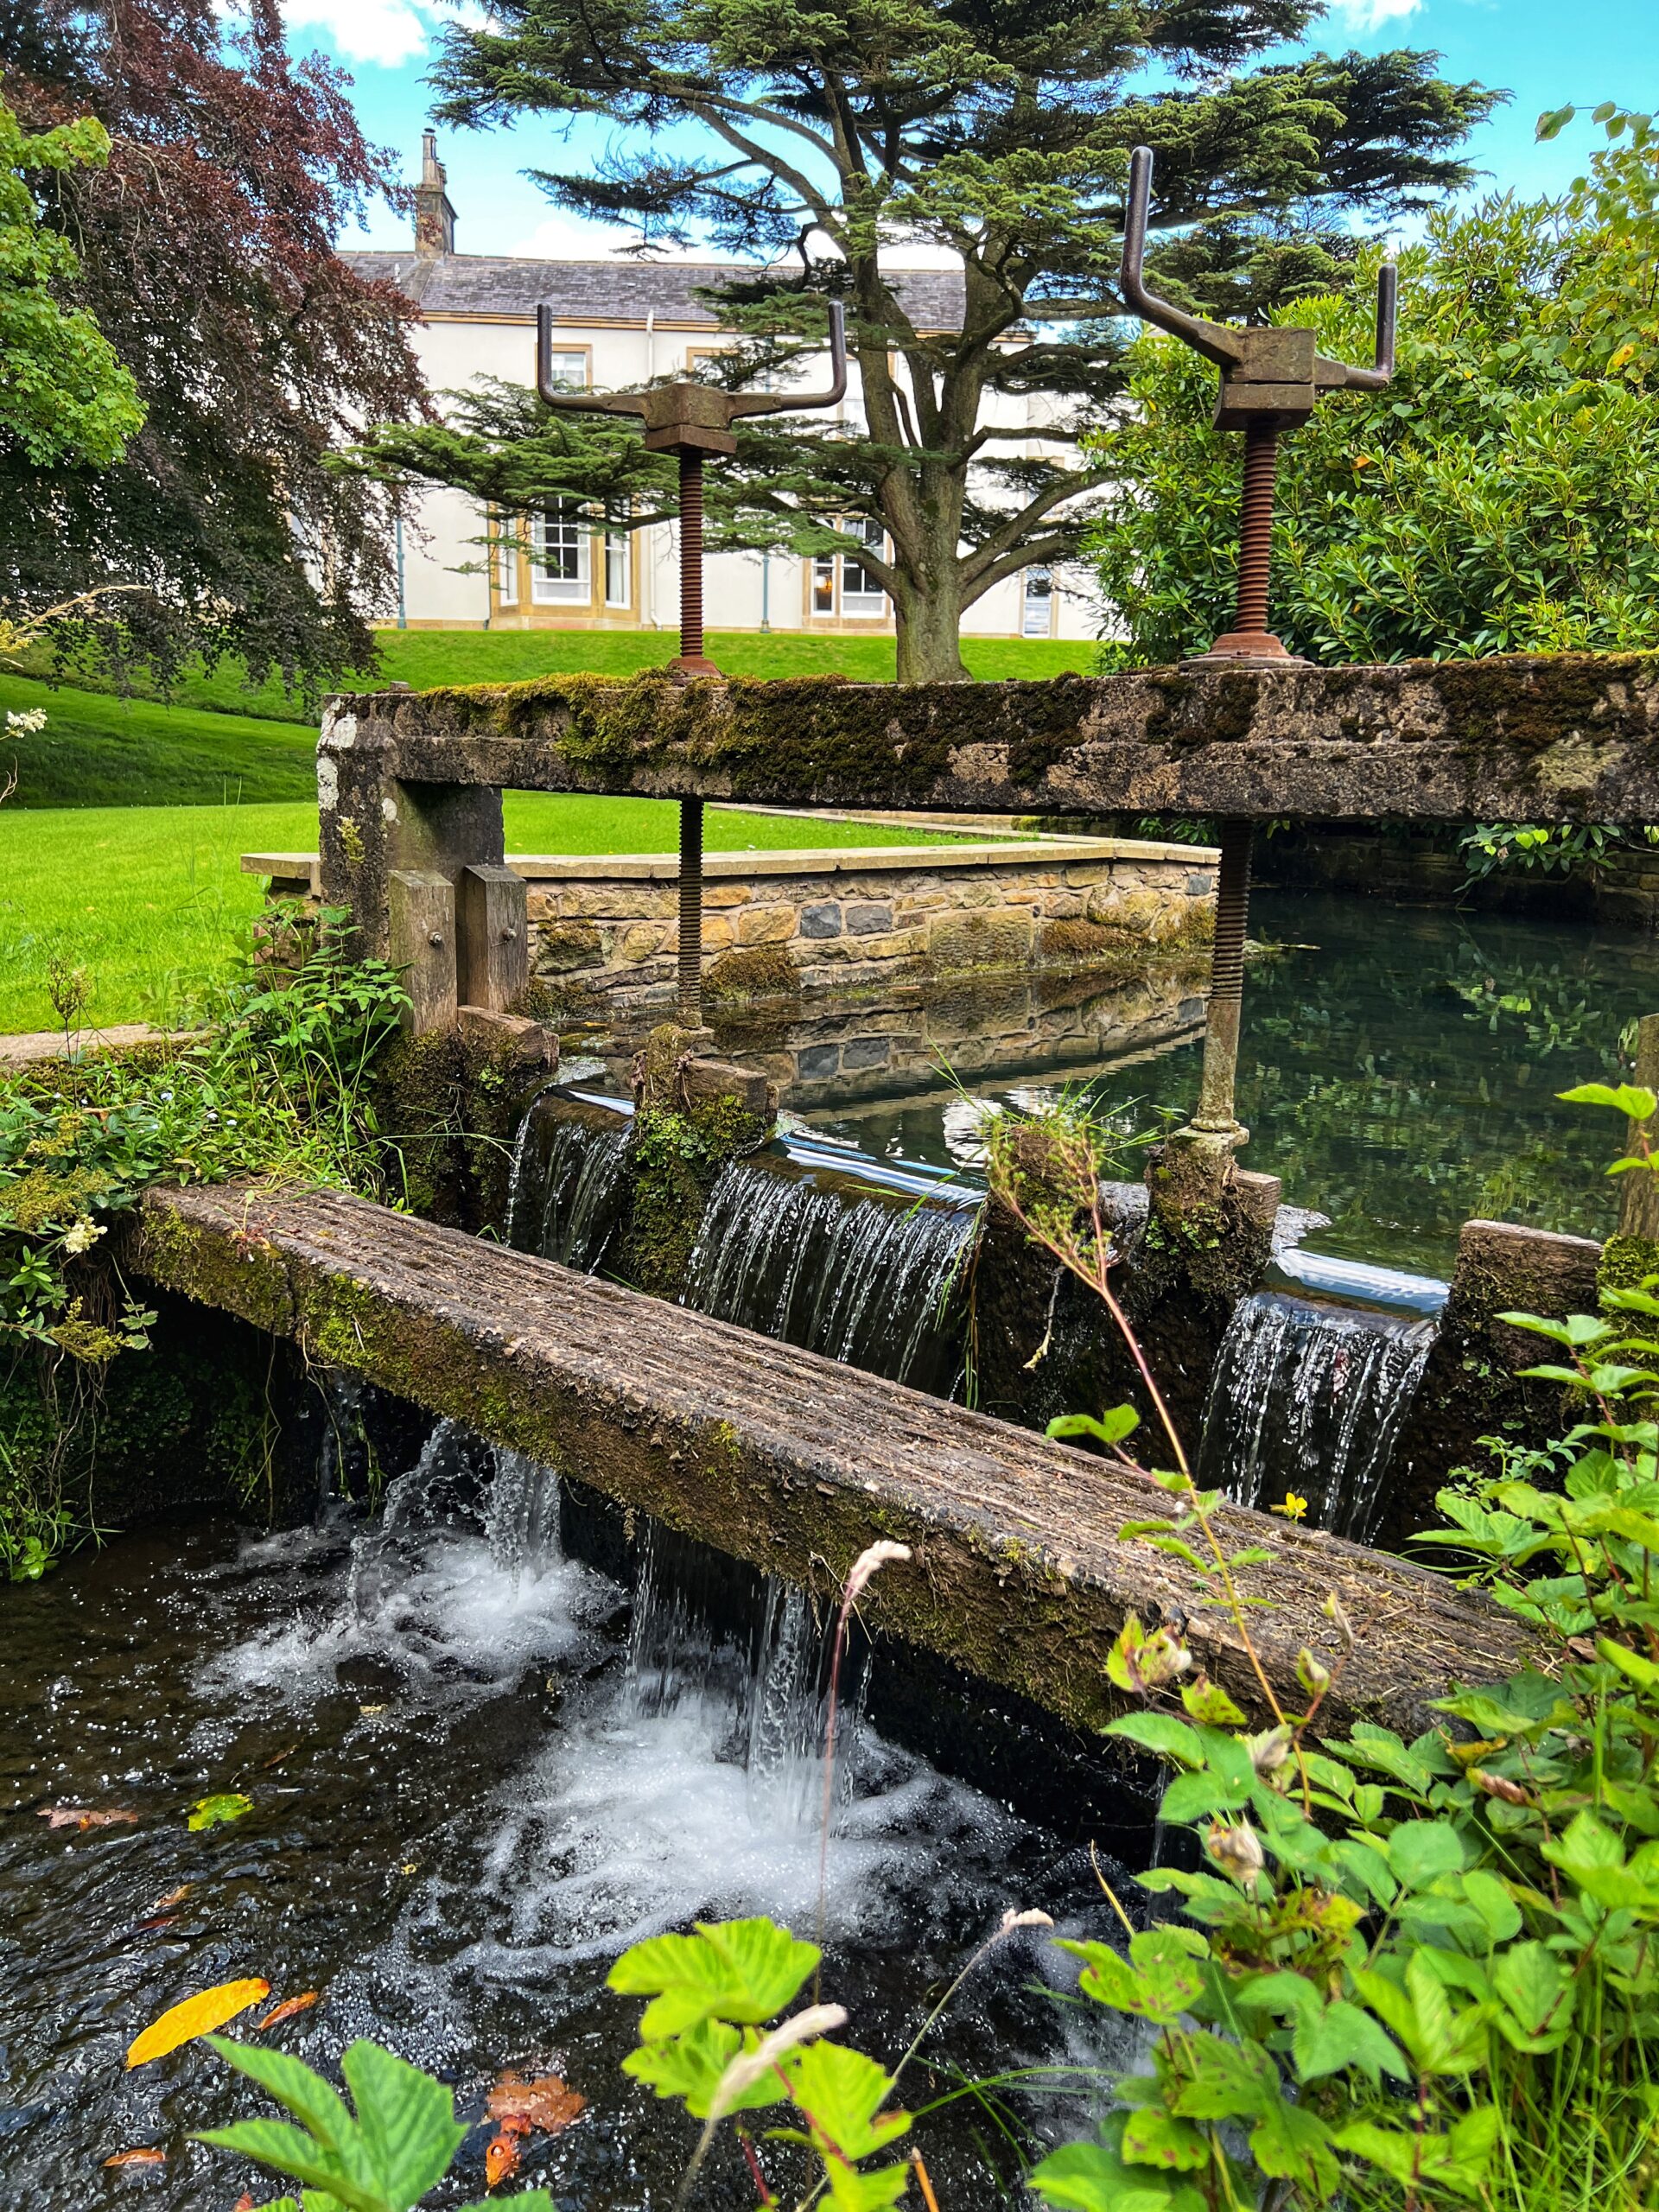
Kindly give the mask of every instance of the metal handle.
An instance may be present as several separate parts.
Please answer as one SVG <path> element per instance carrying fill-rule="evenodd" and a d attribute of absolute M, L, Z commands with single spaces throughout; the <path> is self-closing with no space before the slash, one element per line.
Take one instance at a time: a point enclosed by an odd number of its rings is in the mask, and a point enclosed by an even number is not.
<path fill-rule="evenodd" d="M 836 299 L 827 302 L 831 358 L 830 385 L 823 392 L 805 394 L 734 394 L 729 409 L 734 417 L 823 407 L 836 404 L 845 396 L 848 387 L 848 362 L 843 304 Z"/>
<path fill-rule="evenodd" d="M 1137 146 L 1131 152 L 1128 194 L 1126 203 L 1120 281 L 1125 303 L 1141 318 L 1176 336 L 1224 369 L 1243 359 L 1246 349 L 1239 334 L 1228 327 L 1191 315 L 1150 292 L 1144 283 L 1144 259 L 1154 157 L 1149 147 Z M 1398 270 L 1389 259 L 1379 270 L 1374 367 L 1363 369 L 1316 355 L 1314 383 L 1321 389 L 1383 390 L 1394 374 L 1397 316 Z"/>
<path fill-rule="evenodd" d="M 1151 293 L 1145 285 L 1143 274 L 1154 159 L 1151 149 L 1138 145 L 1131 152 L 1128 195 L 1125 209 L 1120 283 L 1126 304 L 1144 320 L 1179 338 L 1223 368 L 1242 359 L 1244 348 L 1230 329 L 1193 315 Z"/>

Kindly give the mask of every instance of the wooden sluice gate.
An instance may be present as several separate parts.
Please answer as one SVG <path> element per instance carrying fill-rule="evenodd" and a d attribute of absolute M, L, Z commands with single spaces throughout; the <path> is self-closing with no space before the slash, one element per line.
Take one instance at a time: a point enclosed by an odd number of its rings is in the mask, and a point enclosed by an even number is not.
<path fill-rule="evenodd" d="M 879 1576 L 867 1599 L 872 1624 L 1084 1727 L 1116 1709 L 1106 1657 L 1126 1618 L 1182 1623 L 1198 1662 L 1250 1712 L 1263 1713 L 1262 1693 L 1233 1626 L 1182 1562 L 1121 1531 L 1168 1505 L 1143 1478 L 1043 1437 L 776 1341 L 532 1256 L 337 1193 L 232 1186 L 149 1192 L 132 1243 L 132 1262 L 151 1281 L 299 1345 L 307 1358 L 353 1373 L 783 1579 L 831 1592 L 861 1550 L 880 1537 L 908 1544 L 913 1557 Z M 1332 1722 L 1370 1718 L 1416 1733 L 1451 1682 L 1496 1679 L 1517 1665 L 1524 1639 L 1499 1609 L 1394 1557 L 1227 1504 L 1215 1523 L 1229 1553 L 1261 1544 L 1269 1557 L 1238 1572 L 1264 1671 L 1288 1706 L 1306 1702 L 1294 1681 L 1300 1648 L 1333 1656 L 1325 1597 L 1334 1592 L 1354 1626 L 1355 1647 L 1325 1707 Z"/>

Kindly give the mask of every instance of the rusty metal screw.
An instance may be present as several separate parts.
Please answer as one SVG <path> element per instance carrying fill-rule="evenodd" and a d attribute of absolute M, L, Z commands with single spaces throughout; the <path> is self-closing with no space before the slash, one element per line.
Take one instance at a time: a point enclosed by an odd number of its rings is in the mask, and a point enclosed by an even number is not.
<path fill-rule="evenodd" d="M 1279 438 L 1277 425 L 1271 419 L 1251 423 L 1245 434 L 1234 631 L 1249 637 L 1268 635 L 1268 588 Z"/>
<path fill-rule="evenodd" d="M 682 448 L 678 455 L 680 529 L 680 665 L 704 660 L 702 587 L 703 537 L 703 487 L 702 457 L 700 452 Z"/>
<path fill-rule="evenodd" d="M 702 870 L 702 826 L 703 802 L 698 798 L 680 801 L 679 824 L 678 936 L 678 988 L 683 1019 L 694 1028 L 701 1025 Z"/>

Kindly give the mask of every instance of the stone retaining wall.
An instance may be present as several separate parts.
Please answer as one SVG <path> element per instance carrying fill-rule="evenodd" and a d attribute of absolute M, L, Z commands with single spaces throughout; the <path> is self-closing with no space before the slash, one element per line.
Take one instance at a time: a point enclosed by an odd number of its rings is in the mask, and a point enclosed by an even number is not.
<path fill-rule="evenodd" d="M 933 977 L 1039 970 L 1132 972 L 1152 955 L 1199 944 L 1212 931 L 1216 855 L 1209 849 L 1119 839 L 1075 839 L 926 849 L 890 848 L 708 855 L 705 859 L 703 942 L 707 991 L 715 1000 L 877 986 Z M 671 855 L 593 858 L 510 856 L 509 865 L 529 881 L 532 973 L 546 986 L 605 995 L 614 1005 L 666 1001 L 674 995 L 677 862 Z"/>

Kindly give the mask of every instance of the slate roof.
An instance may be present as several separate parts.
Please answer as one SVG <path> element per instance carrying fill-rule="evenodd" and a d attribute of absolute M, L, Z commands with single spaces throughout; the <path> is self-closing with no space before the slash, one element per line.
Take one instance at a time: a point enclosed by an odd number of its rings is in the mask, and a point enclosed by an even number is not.
<path fill-rule="evenodd" d="M 551 304 L 558 319 L 574 322 L 644 322 L 649 311 L 664 321 L 718 327 L 718 319 L 696 295 L 697 288 L 728 282 L 734 272 L 732 263 L 639 262 L 623 258 L 590 262 L 457 254 L 420 257 L 412 252 L 347 251 L 340 257 L 364 279 L 391 281 L 429 314 L 531 316 L 539 303 Z M 899 272 L 894 281 L 901 302 L 919 328 L 936 331 L 959 328 L 963 312 L 963 279 L 950 270 Z"/>

